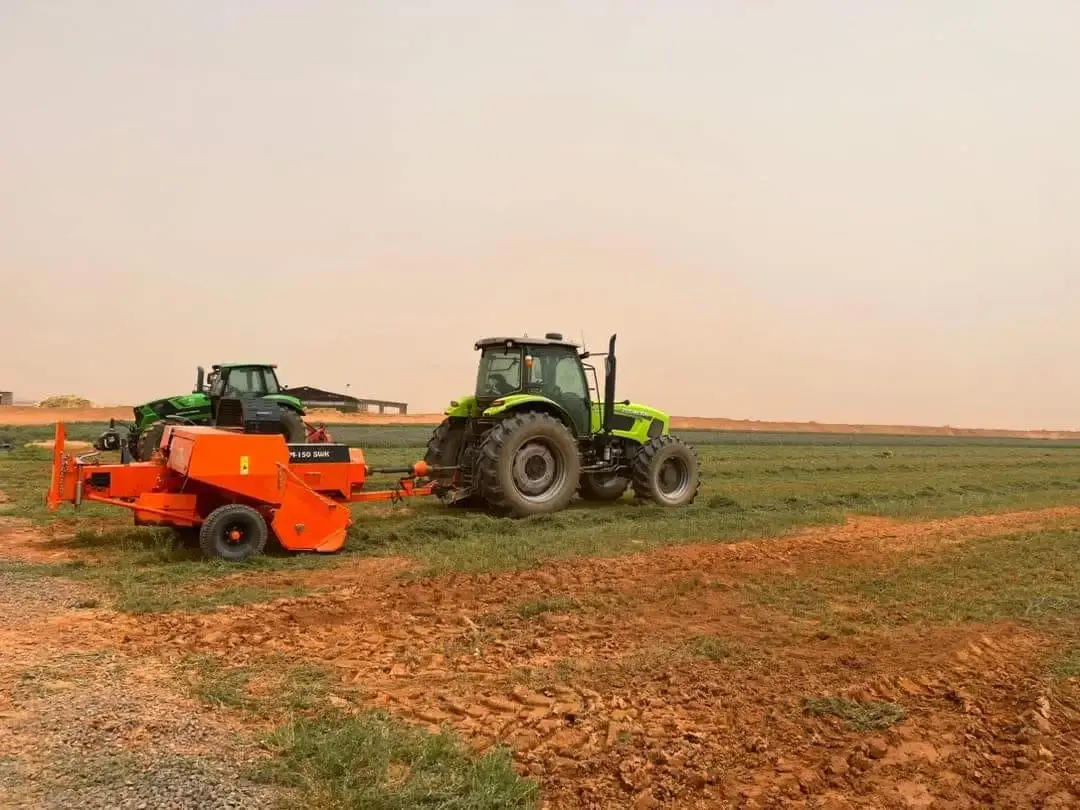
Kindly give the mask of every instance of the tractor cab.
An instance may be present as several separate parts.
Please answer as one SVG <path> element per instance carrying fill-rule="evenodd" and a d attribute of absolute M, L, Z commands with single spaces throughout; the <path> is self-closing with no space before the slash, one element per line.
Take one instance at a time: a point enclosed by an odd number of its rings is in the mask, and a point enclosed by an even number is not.
<path fill-rule="evenodd" d="M 482 407 L 489 407 L 512 396 L 539 398 L 550 401 L 562 412 L 578 437 L 586 436 L 591 432 L 592 412 L 589 386 L 577 345 L 566 341 L 558 333 L 550 333 L 543 338 L 488 338 L 477 342 L 476 346 L 481 352 L 477 378 L 476 401 Z"/>

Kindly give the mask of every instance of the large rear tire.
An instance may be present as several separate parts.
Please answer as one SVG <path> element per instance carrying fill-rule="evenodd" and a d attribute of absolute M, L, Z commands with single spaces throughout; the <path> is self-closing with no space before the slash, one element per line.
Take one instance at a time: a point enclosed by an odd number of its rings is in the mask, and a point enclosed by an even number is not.
<path fill-rule="evenodd" d="M 458 455 L 465 432 L 465 422 L 447 417 L 434 430 L 428 442 L 424 460 L 428 465 L 433 467 L 452 466 L 458 464 Z M 442 486 L 450 486 L 454 484 L 455 474 L 454 470 L 434 472 L 431 477 L 433 481 Z"/>
<path fill-rule="evenodd" d="M 580 488 L 579 493 L 584 500 L 598 502 L 610 502 L 620 499 L 630 484 L 629 478 L 611 473 L 586 473 L 581 476 Z"/>
<path fill-rule="evenodd" d="M 267 542 L 269 532 L 266 522 L 260 513 L 251 507 L 240 504 L 229 504 L 215 509 L 201 526 L 199 533 L 199 545 L 202 552 L 207 558 L 218 558 L 231 562 L 241 562 L 262 553 Z"/>
<path fill-rule="evenodd" d="M 467 427 L 467 421 L 460 418 L 447 417 L 433 431 L 428 443 L 424 459 L 430 467 L 452 467 L 459 464 L 459 455 Z M 462 497 L 460 493 L 454 490 L 457 478 L 457 470 L 447 470 L 433 473 L 430 478 L 439 488 L 447 488 L 438 493 L 440 497 L 448 506 L 466 508 L 482 506 L 482 501 L 475 492 Z"/>
<path fill-rule="evenodd" d="M 632 463 L 633 486 L 636 497 L 664 506 L 683 506 L 691 504 L 697 496 L 700 486 L 698 458 L 692 448 L 674 436 L 664 435 L 651 440 L 641 447 Z"/>
<path fill-rule="evenodd" d="M 281 419 L 282 433 L 287 443 L 294 444 L 307 443 L 307 431 L 302 418 L 296 411 L 286 407 L 281 407 Z"/>
<path fill-rule="evenodd" d="M 487 432 L 481 446 L 478 467 L 481 494 L 489 506 L 517 517 L 556 512 L 566 508 L 577 490 L 580 476 L 580 458 L 576 441 L 565 425 L 555 417 L 541 412 L 524 412 L 508 416 Z"/>

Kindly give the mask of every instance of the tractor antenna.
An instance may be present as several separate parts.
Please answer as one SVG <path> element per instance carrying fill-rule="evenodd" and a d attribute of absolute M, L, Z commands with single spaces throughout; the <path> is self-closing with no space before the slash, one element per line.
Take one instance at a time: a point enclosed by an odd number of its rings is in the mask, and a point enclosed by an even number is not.
<path fill-rule="evenodd" d="M 581 341 L 582 351 L 587 353 L 584 331 L 582 327 L 581 332 Z"/>

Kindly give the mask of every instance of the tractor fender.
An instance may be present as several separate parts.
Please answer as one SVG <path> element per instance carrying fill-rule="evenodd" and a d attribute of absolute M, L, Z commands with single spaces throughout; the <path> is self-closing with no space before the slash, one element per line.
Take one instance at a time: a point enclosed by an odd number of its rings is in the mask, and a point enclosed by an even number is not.
<path fill-rule="evenodd" d="M 304 416 L 306 412 L 301 401 L 294 397 L 282 394 L 268 394 L 259 398 L 273 402 L 280 406 L 295 411 L 299 416 Z"/>
<path fill-rule="evenodd" d="M 527 394 L 517 394 L 498 399 L 489 407 L 482 412 L 482 417 L 504 417 L 514 412 L 527 411 L 535 411 L 547 413 L 558 419 L 568 427 L 572 434 L 576 435 L 577 431 L 569 414 L 564 408 L 554 401 L 545 397 Z"/>

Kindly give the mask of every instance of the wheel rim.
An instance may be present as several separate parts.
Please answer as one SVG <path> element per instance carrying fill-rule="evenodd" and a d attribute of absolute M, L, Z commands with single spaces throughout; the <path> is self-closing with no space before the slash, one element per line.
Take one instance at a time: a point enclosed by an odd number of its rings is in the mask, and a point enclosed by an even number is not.
<path fill-rule="evenodd" d="M 238 546 L 244 544 L 247 538 L 247 532 L 244 526 L 237 524 L 231 524 L 225 528 L 223 537 L 226 543 L 231 546 Z"/>
<path fill-rule="evenodd" d="M 657 474 L 657 487 L 660 493 L 667 499 L 675 500 L 686 494 L 690 487 L 691 477 L 689 467 L 683 459 L 673 457 L 666 460 L 661 464 Z"/>
<path fill-rule="evenodd" d="M 513 484 L 523 498 L 535 503 L 541 503 L 551 499 L 562 487 L 566 479 L 566 466 L 558 450 L 547 443 L 536 439 L 525 444 L 515 453 L 512 470 Z"/>

